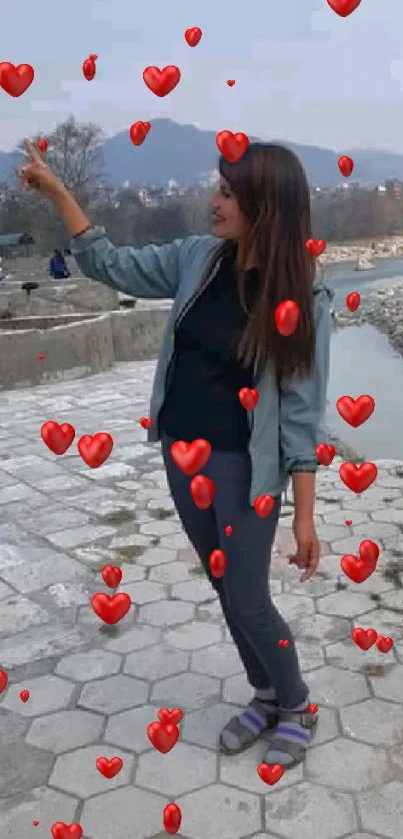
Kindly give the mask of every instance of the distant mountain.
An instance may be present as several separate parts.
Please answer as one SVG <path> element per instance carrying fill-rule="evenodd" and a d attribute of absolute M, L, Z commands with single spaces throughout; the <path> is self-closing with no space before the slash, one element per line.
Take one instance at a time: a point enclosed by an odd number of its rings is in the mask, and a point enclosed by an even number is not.
<path fill-rule="evenodd" d="M 104 151 L 105 174 L 112 185 L 118 186 L 127 181 L 131 183 L 161 187 L 172 178 L 182 186 L 191 186 L 196 183 L 202 174 L 210 172 L 216 167 L 218 156 L 215 132 L 200 129 L 192 125 L 180 125 L 168 119 L 157 119 L 152 122 L 150 131 L 142 146 L 136 147 L 131 143 L 128 130 L 105 140 Z M 311 184 L 315 186 L 334 187 L 346 181 L 339 173 L 337 162 L 340 154 L 350 154 L 355 162 L 353 180 L 362 183 L 381 183 L 389 179 L 403 180 L 403 155 L 375 150 L 352 150 L 344 149 L 338 152 L 323 148 L 287 142 L 280 140 L 299 156 L 307 171 Z M 0 152 L 0 183 L 10 183 L 18 159 L 18 153 Z"/>

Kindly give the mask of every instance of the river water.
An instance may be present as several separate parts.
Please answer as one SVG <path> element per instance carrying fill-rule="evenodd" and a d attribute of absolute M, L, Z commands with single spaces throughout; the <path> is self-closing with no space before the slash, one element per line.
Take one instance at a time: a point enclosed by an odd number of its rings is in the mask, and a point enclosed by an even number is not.
<path fill-rule="evenodd" d="M 387 338 L 373 327 L 366 324 L 359 327 L 340 328 L 332 335 L 330 374 L 328 396 L 327 425 L 338 437 L 368 459 L 394 459 L 403 460 L 403 358 L 392 349 Z M 326 270 L 326 282 L 334 288 L 338 307 L 349 292 L 358 290 L 363 298 L 369 291 L 392 286 L 403 277 L 403 259 L 380 259 L 373 270 L 355 273 L 353 265 L 335 266 Z M 340 396 L 349 395 L 355 398 L 362 394 L 369 394 L 374 398 L 376 405 L 373 415 L 364 425 L 356 429 L 352 428 L 340 418 L 336 408 L 336 401 Z"/>

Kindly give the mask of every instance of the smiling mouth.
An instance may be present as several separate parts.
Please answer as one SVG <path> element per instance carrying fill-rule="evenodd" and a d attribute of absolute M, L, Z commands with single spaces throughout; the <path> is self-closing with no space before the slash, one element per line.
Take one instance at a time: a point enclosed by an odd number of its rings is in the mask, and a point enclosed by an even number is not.
<path fill-rule="evenodd" d="M 212 215 L 213 222 L 216 223 L 221 223 L 225 220 L 220 216 L 219 216 L 214 213 Z"/>

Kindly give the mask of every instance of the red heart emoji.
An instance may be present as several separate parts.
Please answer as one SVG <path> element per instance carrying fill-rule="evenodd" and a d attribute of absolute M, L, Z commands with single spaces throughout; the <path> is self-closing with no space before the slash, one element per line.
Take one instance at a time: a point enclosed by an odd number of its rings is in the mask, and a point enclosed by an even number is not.
<path fill-rule="evenodd" d="M 280 639 L 278 643 L 279 646 L 283 648 L 287 648 L 289 645 L 289 640 L 285 639 Z"/>
<path fill-rule="evenodd" d="M 308 709 L 309 713 L 316 714 L 318 711 L 318 705 L 315 703 L 311 703 L 310 705 L 309 703 Z"/>
<path fill-rule="evenodd" d="M 47 151 L 48 145 L 47 140 L 43 138 L 42 138 L 38 140 L 37 145 L 38 149 L 43 153 L 45 153 Z"/>
<path fill-rule="evenodd" d="M 182 441 L 177 441 L 173 443 L 170 450 L 171 456 L 174 462 L 186 475 L 190 476 L 201 470 L 205 466 L 211 455 L 211 445 L 207 440 L 200 438 L 189 443 Z"/>
<path fill-rule="evenodd" d="M 381 653 L 387 653 L 392 647 L 394 642 L 392 638 L 388 636 L 379 636 L 376 640 L 376 645 L 378 649 Z"/>
<path fill-rule="evenodd" d="M 30 86 L 34 79 L 34 70 L 31 65 L 23 64 L 16 66 L 8 62 L 0 62 L 0 85 L 6 93 L 16 98 L 22 95 Z"/>
<path fill-rule="evenodd" d="M 101 573 L 104 581 L 107 586 L 112 589 L 116 589 L 119 585 L 122 579 L 122 570 L 118 567 L 114 567 L 110 565 L 103 566 Z"/>
<path fill-rule="evenodd" d="M 51 832 L 54 839 L 81 839 L 83 833 L 83 829 L 78 823 L 70 824 L 59 822 L 53 824 L 51 828 Z"/>
<path fill-rule="evenodd" d="M 33 826 L 35 827 L 39 825 L 41 823 L 37 820 L 34 820 L 32 823 Z"/>
<path fill-rule="evenodd" d="M 122 620 L 129 610 L 131 606 L 131 598 L 125 593 L 119 593 L 111 596 L 105 593 L 95 593 L 91 599 L 91 605 L 94 611 L 103 621 L 109 625 L 115 624 Z"/>
<path fill-rule="evenodd" d="M 346 304 L 348 308 L 351 312 L 355 312 L 359 307 L 361 299 L 360 294 L 356 292 L 352 292 L 346 296 Z"/>
<path fill-rule="evenodd" d="M 226 569 L 227 563 L 227 559 L 225 553 L 220 549 L 216 549 L 211 552 L 209 559 L 209 566 L 210 572 L 214 578 L 219 578 L 223 577 Z"/>
<path fill-rule="evenodd" d="M 232 131 L 225 130 L 218 133 L 216 137 L 216 144 L 221 154 L 231 163 L 236 163 L 243 157 L 249 145 L 249 138 L 242 132 L 234 134 Z"/>
<path fill-rule="evenodd" d="M 350 527 L 353 523 L 354 522 L 350 519 L 346 519 L 345 522 L 346 525 Z"/>
<path fill-rule="evenodd" d="M 226 81 L 227 85 L 231 87 L 235 85 L 235 80 L 231 79 Z"/>
<path fill-rule="evenodd" d="M 179 737 L 179 728 L 173 724 L 164 724 L 160 722 L 153 722 L 147 726 L 147 736 L 154 747 L 160 752 L 164 754 L 168 753 L 175 745 Z"/>
<path fill-rule="evenodd" d="M 192 478 L 190 485 L 190 491 L 194 502 L 197 507 L 202 510 L 206 510 L 210 507 L 214 497 L 215 491 L 215 486 L 213 480 L 203 475 L 199 474 Z"/>
<path fill-rule="evenodd" d="M 300 320 L 300 311 L 298 305 L 292 300 L 286 300 L 276 307 L 274 316 L 277 330 L 283 337 L 290 337 L 295 331 Z"/>
<path fill-rule="evenodd" d="M 343 396 L 338 399 L 336 403 L 337 410 L 342 418 L 350 425 L 355 428 L 356 428 L 365 423 L 372 414 L 375 408 L 375 403 L 373 398 L 368 395 L 362 395 L 355 399 L 349 396 Z"/>
<path fill-rule="evenodd" d="M 158 717 L 160 721 L 164 724 L 170 724 L 177 725 L 182 720 L 183 716 L 183 711 L 179 708 L 177 708 L 170 710 L 166 708 L 163 708 L 158 711 Z"/>
<path fill-rule="evenodd" d="M 344 17 L 348 16 L 357 9 L 360 4 L 361 0 L 327 0 L 328 4 L 332 10 L 336 12 L 339 16 Z"/>
<path fill-rule="evenodd" d="M 5 670 L 4 669 L 0 669 L 0 694 L 6 689 L 8 682 L 8 676 Z"/>
<path fill-rule="evenodd" d="M 227 525 L 225 528 L 224 532 L 227 537 L 229 537 L 232 535 L 233 529 L 231 525 Z"/>
<path fill-rule="evenodd" d="M 45 359 L 45 354 L 41 353 L 37 354 L 37 359 L 42 361 L 43 360 Z"/>
<path fill-rule="evenodd" d="M 75 429 L 71 424 L 65 423 L 61 425 L 54 421 L 46 421 L 41 428 L 41 436 L 45 444 L 55 455 L 62 455 L 70 448 L 75 436 Z"/>
<path fill-rule="evenodd" d="M 280 780 L 284 773 L 284 768 L 279 764 L 275 764 L 271 765 L 264 763 L 258 764 L 257 771 L 259 776 L 266 784 L 273 785 L 277 783 Z"/>
<path fill-rule="evenodd" d="M 96 67 L 95 63 L 94 58 L 90 56 L 90 57 L 86 59 L 83 63 L 82 67 L 82 71 L 85 79 L 89 81 L 94 79 L 96 72 Z"/>
<path fill-rule="evenodd" d="M 330 444 L 322 443 L 318 444 L 315 448 L 316 455 L 319 463 L 323 466 L 329 466 L 332 462 L 335 456 L 336 451 L 334 446 Z"/>
<path fill-rule="evenodd" d="M 132 142 L 135 146 L 141 146 L 145 139 L 151 127 L 151 122 L 138 121 L 130 126 L 130 138 Z"/>
<path fill-rule="evenodd" d="M 25 689 L 20 692 L 20 698 L 23 703 L 25 703 L 29 700 L 30 694 L 29 690 Z"/>
<path fill-rule="evenodd" d="M 185 33 L 185 38 L 187 42 L 190 47 L 194 47 L 200 42 L 202 35 L 202 30 L 198 27 L 194 27 L 186 30 Z"/>
<path fill-rule="evenodd" d="M 173 65 L 165 66 L 162 70 L 154 66 L 150 66 L 145 69 L 143 73 L 143 79 L 147 87 L 156 95 L 160 97 L 163 97 L 167 95 L 176 87 L 180 80 L 181 76 L 179 68 Z"/>
<path fill-rule="evenodd" d="M 344 555 L 341 559 L 340 564 L 343 571 L 352 581 L 358 584 L 369 578 L 375 570 L 378 557 L 379 557 L 379 549 L 377 545 L 369 540 L 364 540 L 359 547 L 359 559 L 353 555 Z"/>
<path fill-rule="evenodd" d="M 139 423 L 142 427 L 143 429 L 148 430 L 153 424 L 153 419 L 149 417 L 141 417 L 139 421 Z"/>
<path fill-rule="evenodd" d="M 86 464 L 92 468 L 98 468 L 107 460 L 113 448 L 113 440 L 110 434 L 102 432 L 92 435 L 85 435 L 80 438 L 77 445 L 79 453 Z"/>
<path fill-rule="evenodd" d="M 370 462 L 365 462 L 357 466 L 356 464 L 349 462 L 345 462 L 340 466 L 339 471 L 340 478 L 347 487 L 356 493 L 359 494 L 369 488 L 376 479 L 378 472 L 376 465 Z"/>
<path fill-rule="evenodd" d="M 259 398 L 259 394 L 257 390 L 252 388 L 242 388 L 239 392 L 239 399 L 241 403 L 245 410 L 250 411 L 254 410 L 258 402 Z"/>
<path fill-rule="evenodd" d="M 267 518 L 271 513 L 273 509 L 275 501 L 274 497 L 270 495 L 266 494 L 257 497 L 253 502 L 253 506 L 257 515 L 261 518 Z"/>
<path fill-rule="evenodd" d="M 96 767 L 101 774 L 106 778 L 111 779 L 117 775 L 121 770 L 123 766 L 123 760 L 119 757 L 114 757 L 109 760 L 105 757 L 101 757 L 96 760 Z"/>
<path fill-rule="evenodd" d="M 344 177 L 348 177 L 352 174 L 354 167 L 354 162 L 352 158 L 348 156 L 341 156 L 338 161 L 339 170 Z"/>
<path fill-rule="evenodd" d="M 181 809 L 177 804 L 172 802 L 165 806 L 163 813 L 163 824 L 166 832 L 172 835 L 176 834 L 179 830 L 181 825 L 182 817 Z"/>
<path fill-rule="evenodd" d="M 375 642 L 377 638 L 377 632 L 372 628 L 366 630 L 360 627 L 357 627 L 352 630 L 351 636 L 353 640 L 360 649 L 367 651 Z"/>
<path fill-rule="evenodd" d="M 316 240 L 311 238 L 306 241 L 306 247 L 310 254 L 315 257 L 319 257 L 325 250 L 327 244 L 325 240 Z"/>

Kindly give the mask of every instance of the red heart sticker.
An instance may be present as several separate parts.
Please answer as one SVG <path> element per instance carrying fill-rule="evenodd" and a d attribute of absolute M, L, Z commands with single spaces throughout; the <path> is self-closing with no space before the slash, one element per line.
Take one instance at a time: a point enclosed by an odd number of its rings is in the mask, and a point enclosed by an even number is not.
<path fill-rule="evenodd" d="M 132 142 L 135 146 L 141 146 L 143 143 L 151 127 L 151 122 L 138 121 L 130 126 L 130 138 Z"/>
<path fill-rule="evenodd" d="M 163 708 L 158 711 L 158 717 L 160 721 L 164 724 L 169 724 L 178 725 L 183 718 L 183 711 L 179 708 L 177 708 L 170 710 L 166 708 Z"/>
<path fill-rule="evenodd" d="M 344 155 L 339 158 L 338 163 L 339 169 L 341 173 L 344 177 L 348 177 L 352 174 L 354 167 L 354 162 L 352 158 Z"/>
<path fill-rule="evenodd" d="M 141 417 L 139 421 L 139 423 L 142 427 L 143 429 L 148 430 L 153 425 L 153 421 L 152 418 L 148 417 Z"/>
<path fill-rule="evenodd" d="M 308 707 L 308 709 L 309 713 L 314 714 L 316 714 L 318 711 L 318 704 L 314 703 L 310 703 Z"/>
<path fill-rule="evenodd" d="M 349 396 L 343 396 L 338 399 L 336 403 L 337 410 L 342 418 L 351 426 L 356 428 L 365 423 L 372 414 L 375 408 L 375 403 L 373 398 L 368 395 L 362 395 L 355 399 Z"/>
<path fill-rule="evenodd" d="M 264 763 L 258 764 L 257 771 L 259 776 L 266 784 L 270 785 L 274 785 L 280 780 L 284 773 L 284 768 L 279 764 L 275 764 L 271 765 Z"/>
<path fill-rule="evenodd" d="M 223 577 L 227 566 L 227 559 L 225 553 L 220 549 L 216 549 L 211 552 L 209 559 L 209 568 L 211 573 L 214 578 L 219 578 Z"/>
<path fill-rule="evenodd" d="M 259 399 L 259 394 L 257 390 L 252 388 L 242 388 L 239 392 L 239 399 L 243 407 L 248 411 L 252 411 L 255 409 Z"/>
<path fill-rule="evenodd" d="M 346 519 L 345 522 L 346 525 L 350 527 L 353 523 L 354 522 L 350 519 Z"/>
<path fill-rule="evenodd" d="M 146 85 L 153 93 L 159 97 L 164 97 L 170 93 L 179 83 L 181 76 L 179 68 L 173 65 L 165 66 L 162 70 L 154 66 L 146 67 L 143 73 L 143 79 Z"/>
<path fill-rule="evenodd" d="M 340 465 L 339 472 L 340 478 L 347 487 L 356 493 L 359 494 L 363 492 L 370 487 L 377 477 L 378 471 L 376 465 L 370 462 L 364 462 L 358 466 L 354 463 L 346 462 Z"/>
<path fill-rule="evenodd" d="M 351 312 L 355 312 L 359 307 L 361 300 L 360 294 L 356 292 L 352 292 L 346 296 L 346 304 L 348 308 Z"/>
<path fill-rule="evenodd" d="M 8 682 L 8 676 L 5 670 L 4 669 L 0 669 L 0 694 L 6 689 Z"/>
<path fill-rule="evenodd" d="M 131 606 L 131 599 L 127 593 L 119 593 L 111 596 L 105 593 L 95 593 L 91 599 L 91 605 L 94 611 L 103 622 L 109 625 L 114 625 L 124 618 Z"/>
<path fill-rule="evenodd" d="M 34 79 L 34 70 L 31 65 L 23 64 L 16 66 L 8 62 L 0 62 L 0 87 L 11 96 L 16 98 L 21 96 L 30 86 Z"/>
<path fill-rule="evenodd" d="M 306 241 L 306 247 L 310 254 L 315 257 L 319 257 L 325 250 L 327 244 L 325 240 L 316 240 L 311 238 Z"/>
<path fill-rule="evenodd" d="M 173 443 L 170 449 L 171 456 L 174 462 L 186 475 L 191 476 L 202 469 L 206 464 L 210 457 L 212 449 L 210 443 L 206 439 L 199 438 L 189 443 L 182 441 L 177 441 Z"/>
<path fill-rule="evenodd" d="M 182 814 L 179 806 L 175 803 L 172 802 L 165 806 L 163 813 L 163 824 L 166 832 L 171 835 L 178 833 L 181 825 L 182 818 Z"/>
<path fill-rule="evenodd" d="M 231 79 L 227 80 L 227 85 L 231 87 L 235 85 L 235 80 Z"/>
<path fill-rule="evenodd" d="M 376 645 L 378 649 L 381 653 L 385 653 L 389 652 L 392 647 L 394 642 L 392 638 L 388 636 L 379 636 L 376 640 Z"/>
<path fill-rule="evenodd" d="M 346 17 L 353 13 L 357 9 L 360 4 L 361 0 L 327 0 L 328 4 L 332 10 L 336 12 L 340 17 Z"/>
<path fill-rule="evenodd" d="M 363 582 L 371 576 L 375 570 L 379 554 L 379 550 L 378 545 L 370 540 L 364 540 L 359 547 L 359 558 L 353 555 L 344 555 L 341 559 L 340 564 L 343 571 L 352 581 L 358 584 Z"/>
<path fill-rule="evenodd" d="M 257 515 L 261 518 L 266 518 L 270 515 L 272 511 L 274 506 L 275 500 L 272 496 L 267 494 L 259 496 L 253 501 L 253 506 Z"/>
<path fill-rule="evenodd" d="M 366 630 L 360 627 L 357 627 L 352 630 L 351 636 L 356 645 L 362 650 L 366 651 L 372 647 L 375 642 L 377 638 L 377 632 L 371 628 Z"/>
<path fill-rule="evenodd" d="M 106 778 L 111 779 L 117 775 L 121 770 L 123 766 L 123 760 L 119 757 L 114 757 L 109 760 L 105 757 L 101 757 L 96 760 L 96 767 L 101 774 Z"/>
<path fill-rule="evenodd" d="M 46 421 L 41 428 L 41 436 L 46 446 L 56 455 L 62 455 L 70 448 L 75 436 L 75 429 L 71 424 L 65 423 L 61 425 L 54 421 Z"/>
<path fill-rule="evenodd" d="M 114 589 L 118 588 L 122 579 L 122 570 L 118 567 L 114 567 L 110 565 L 103 566 L 101 573 L 102 577 L 105 583 L 109 588 Z"/>
<path fill-rule="evenodd" d="M 85 435 L 80 438 L 77 445 L 79 453 L 86 464 L 91 468 L 98 468 L 105 462 L 110 455 L 113 448 L 113 439 L 109 433 L 101 432 L 94 435 Z"/>
<path fill-rule="evenodd" d="M 227 525 L 225 528 L 224 532 L 227 537 L 229 537 L 232 535 L 233 529 L 231 525 Z"/>
<path fill-rule="evenodd" d="M 175 745 L 179 737 L 179 728 L 173 724 L 165 724 L 155 721 L 148 725 L 147 730 L 147 735 L 154 748 L 164 754 L 169 753 Z"/>
<path fill-rule="evenodd" d="M 289 640 L 285 639 L 280 639 L 278 643 L 279 646 L 283 648 L 287 648 L 289 645 Z"/>
<path fill-rule="evenodd" d="M 43 153 L 45 153 L 47 151 L 48 145 L 47 140 L 43 138 L 42 138 L 38 140 L 37 145 L 38 149 Z"/>
<path fill-rule="evenodd" d="M 195 47 L 200 42 L 202 35 L 202 30 L 198 27 L 193 27 L 185 30 L 185 39 L 190 47 Z"/>
<path fill-rule="evenodd" d="M 316 455 L 319 463 L 323 466 L 329 466 L 332 462 L 335 456 L 336 451 L 333 445 L 320 442 L 315 448 Z"/>
<path fill-rule="evenodd" d="M 216 143 L 220 152 L 227 161 L 231 163 L 236 163 L 241 159 L 247 150 L 249 145 L 249 138 L 242 132 L 234 134 L 232 131 L 225 130 L 218 133 L 216 137 Z"/>
<path fill-rule="evenodd" d="M 215 490 L 215 486 L 213 480 L 203 475 L 197 475 L 190 481 L 190 491 L 194 502 L 197 507 L 202 510 L 208 509 L 211 505 L 214 498 Z"/>
<path fill-rule="evenodd" d="M 30 694 L 29 690 L 25 689 L 20 692 L 20 698 L 23 703 L 25 703 L 29 700 Z"/>
<path fill-rule="evenodd" d="M 83 75 L 85 79 L 89 81 L 94 79 L 96 74 L 96 66 L 95 61 L 97 57 L 92 55 L 86 59 L 83 63 L 82 68 Z"/>
<path fill-rule="evenodd" d="M 274 315 L 277 331 L 284 337 L 289 337 L 295 332 L 300 320 L 300 310 L 298 305 L 292 300 L 286 300 L 276 307 Z"/>
<path fill-rule="evenodd" d="M 70 824 L 59 822 L 53 824 L 51 828 L 51 832 L 53 839 L 81 839 L 83 833 L 83 829 L 78 823 Z"/>

